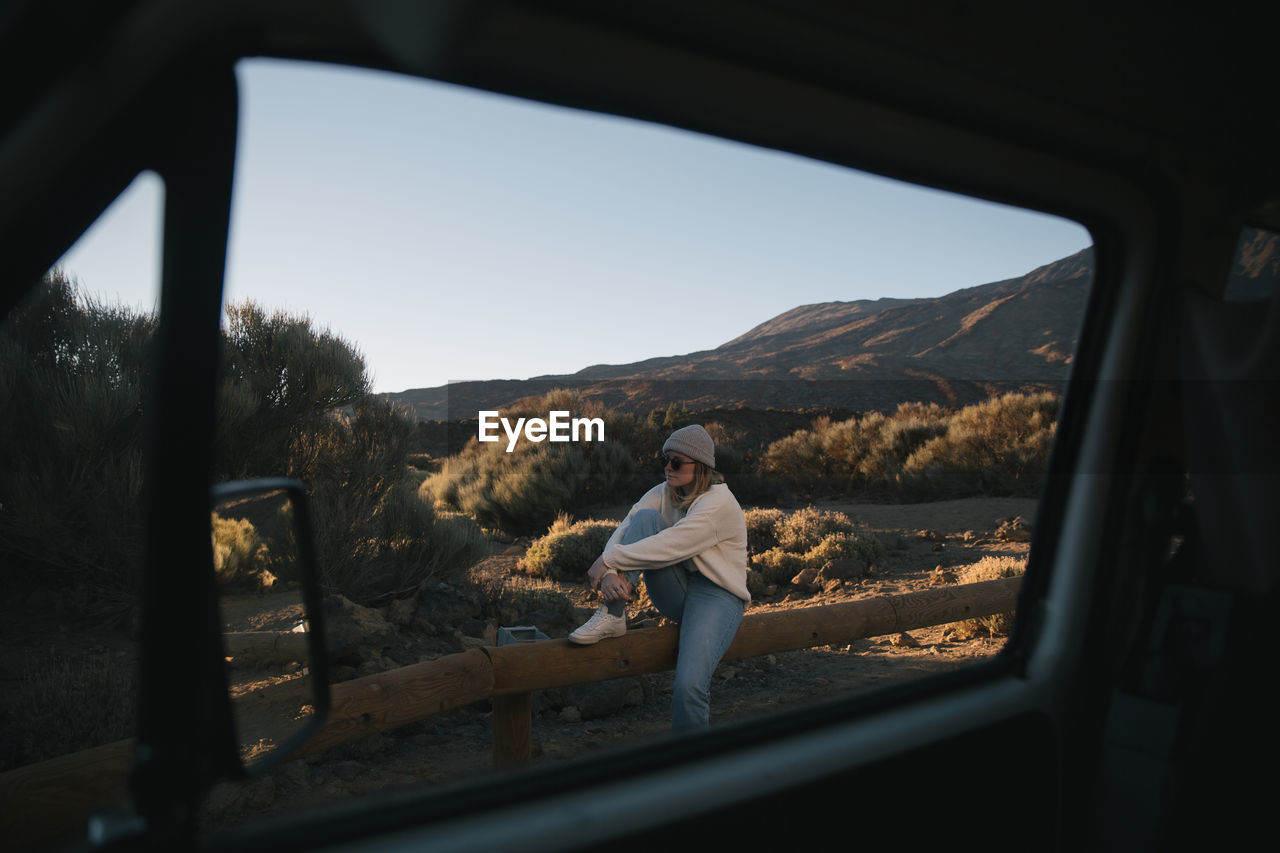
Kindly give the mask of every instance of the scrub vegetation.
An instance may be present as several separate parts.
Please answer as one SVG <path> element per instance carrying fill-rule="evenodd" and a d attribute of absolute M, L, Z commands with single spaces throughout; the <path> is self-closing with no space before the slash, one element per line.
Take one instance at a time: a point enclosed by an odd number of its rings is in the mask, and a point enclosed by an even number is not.
<path fill-rule="evenodd" d="M 55 269 L 26 304 L 12 313 L 0 331 L 0 465 L 0 572 L 8 589 L 57 588 L 60 609 L 94 620 L 123 623 L 130 619 L 142 562 L 143 431 L 151 401 L 149 357 L 157 325 L 152 314 L 102 304 L 85 296 L 72 281 Z M 215 460 L 215 480 L 265 476 L 294 476 L 309 485 L 322 579 L 327 590 L 370 605 L 395 597 L 437 572 L 472 563 L 488 552 L 481 528 L 469 517 L 438 511 L 420 500 L 408 456 L 416 450 L 416 425 L 371 392 L 363 357 L 350 342 L 313 326 L 307 318 L 268 312 L 248 302 L 228 307 L 223 337 L 223 378 L 218 399 L 219 443 Z M 271 565 L 271 545 L 250 524 L 221 519 L 212 529 L 221 579 L 232 586 L 252 586 Z"/>
<path fill-rule="evenodd" d="M 893 413 L 871 412 L 834 423 L 824 419 L 768 446 L 760 463 L 763 470 L 792 483 L 798 492 L 912 501 L 936 500 L 975 496 L 1038 496 L 1056 427 L 1058 396 L 1044 392 L 1031 394 L 1010 393 L 951 412 L 935 404 L 901 403 Z"/>

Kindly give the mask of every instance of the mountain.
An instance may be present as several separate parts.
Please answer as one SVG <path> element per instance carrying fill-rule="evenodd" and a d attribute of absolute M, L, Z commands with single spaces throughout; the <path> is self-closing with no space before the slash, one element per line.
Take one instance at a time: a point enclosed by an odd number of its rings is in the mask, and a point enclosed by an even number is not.
<path fill-rule="evenodd" d="M 839 408 L 854 410 L 891 409 L 904 400 L 935 401 L 953 405 L 972 402 L 1007 389 L 1058 386 L 1068 376 L 1094 266 L 1092 247 L 1016 278 L 967 288 L 936 298 L 863 300 L 802 305 L 777 316 L 714 349 L 620 365 L 592 365 L 572 374 L 509 380 L 463 382 L 384 395 L 412 409 L 420 420 L 459 420 L 559 387 L 577 388 L 586 398 L 642 414 L 676 401 L 691 411 L 714 408 L 790 409 Z"/>

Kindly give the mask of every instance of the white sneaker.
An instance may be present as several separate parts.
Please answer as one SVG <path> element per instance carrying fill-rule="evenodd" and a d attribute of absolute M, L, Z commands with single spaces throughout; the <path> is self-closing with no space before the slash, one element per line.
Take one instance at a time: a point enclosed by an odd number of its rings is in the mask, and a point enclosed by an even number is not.
<path fill-rule="evenodd" d="M 587 622 L 571 633 L 568 638 L 571 642 L 582 645 L 593 644 L 604 638 L 623 636 L 626 630 L 626 616 L 614 616 L 608 613 L 608 607 L 602 604 Z"/>

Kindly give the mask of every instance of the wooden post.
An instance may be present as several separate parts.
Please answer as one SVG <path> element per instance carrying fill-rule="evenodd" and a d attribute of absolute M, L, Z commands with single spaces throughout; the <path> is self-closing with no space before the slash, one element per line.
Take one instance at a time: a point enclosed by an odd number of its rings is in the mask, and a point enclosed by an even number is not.
<path fill-rule="evenodd" d="M 512 769 L 525 766 L 530 762 L 532 740 L 531 693 L 526 692 L 493 696 L 492 730 L 494 767 L 500 769 Z"/>
<path fill-rule="evenodd" d="M 804 608 L 746 615 L 724 659 L 729 660 L 840 643 L 1014 610 L 1021 576 L 997 580 Z M 481 648 L 492 662 L 493 694 L 498 696 L 670 670 L 675 667 L 678 630 L 675 626 L 637 630 L 590 646 L 578 646 L 562 639 Z"/>
<path fill-rule="evenodd" d="M 308 660 L 310 653 L 307 633 L 297 632 L 224 632 L 224 648 L 228 656 L 233 658 L 233 664 L 238 665 L 245 661 L 250 662 L 274 662 L 281 663 Z"/>
<path fill-rule="evenodd" d="M 333 685 L 331 689 L 331 711 L 324 728 L 301 747 L 297 754 L 304 755 L 326 750 L 340 744 L 355 740 L 488 698 L 492 695 L 492 667 L 483 649 L 472 650 Z"/>
<path fill-rule="evenodd" d="M 124 802 L 128 795 L 127 781 L 134 754 L 134 740 L 126 739 L 0 773 L 0 801 L 6 805 L 0 811 L 0 838 L 14 849 L 75 832 L 82 836 L 87 820 L 96 812 L 112 804 Z"/>

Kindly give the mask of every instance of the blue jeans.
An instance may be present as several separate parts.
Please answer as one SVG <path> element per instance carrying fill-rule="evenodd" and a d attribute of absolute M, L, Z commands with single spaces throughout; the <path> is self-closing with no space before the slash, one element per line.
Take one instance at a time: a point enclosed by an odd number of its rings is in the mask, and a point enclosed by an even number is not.
<path fill-rule="evenodd" d="M 689 560 L 668 567 L 642 570 L 644 581 L 650 597 L 663 616 L 679 624 L 678 652 L 672 698 L 672 731 L 707 727 L 709 723 L 709 704 L 710 683 L 716 667 L 734 639 L 743 614 L 744 602 L 695 570 Z M 650 508 L 636 511 L 619 544 L 630 544 L 657 533 L 666 526 L 660 513 Z M 632 585 L 639 570 L 626 573 Z"/>

